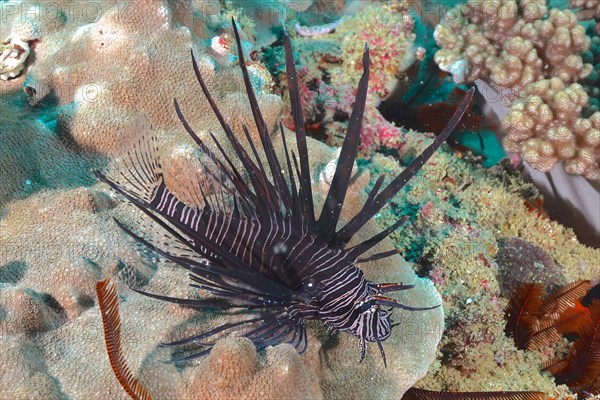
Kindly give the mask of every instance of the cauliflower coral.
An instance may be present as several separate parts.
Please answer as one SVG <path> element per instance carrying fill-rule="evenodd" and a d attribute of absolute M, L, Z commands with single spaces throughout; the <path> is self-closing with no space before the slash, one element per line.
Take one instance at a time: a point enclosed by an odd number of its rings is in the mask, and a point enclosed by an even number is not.
<path fill-rule="evenodd" d="M 592 41 L 586 34 L 585 28 L 579 23 L 577 14 L 570 10 L 548 9 L 545 0 L 471 0 L 450 10 L 436 29 L 434 36 L 441 49 L 435 53 L 435 61 L 442 70 L 450 72 L 457 83 L 471 82 L 481 79 L 503 93 L 512 103 L 502 123 L 506 136 L 503 143 L 507 150 L 519 153 L 535 169 L 546 172 L 563 160 L 568 173 L 580 175 L 593 180 L 600 180 L 600 113 L 594 112 L 587 118 L 583 118 L 582 112 L 588 105 L 589 97 L 581 82 L 593 72 L 594 66 L 583 61 L 582 54 L 590 48 Z M 577 2 L 578 7 L 593 9 L 585 2 Z"/>

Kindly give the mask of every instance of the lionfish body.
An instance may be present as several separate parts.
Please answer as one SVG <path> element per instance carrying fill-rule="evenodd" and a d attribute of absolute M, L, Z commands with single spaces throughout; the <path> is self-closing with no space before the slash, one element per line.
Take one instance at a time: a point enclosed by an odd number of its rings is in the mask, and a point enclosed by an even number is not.
<path fill-rule="evenodd" d="M 219 335 L 239 330 L 259 348 L 290 342 L 301 354 L 308 348 L 304 320 L 315 319 L 323 321 L 334 331 L 344 331 L 358 337 L 361 360 L 365 357 L 366 342 L 377 342 L 385 364 L 385 356 L 381 342 L 390 336 L 392 328 L 391 309 L 426 310 L 438 307 L 416 308 L 403 305 L 383 295 L 388 292 L 410 289 L 414 286 L 392 283 L 376 284 L 367 280 L 356 264 L 396 254 L 394 250 L 361 258 L 363 254 L 394 231 L 403 221 L 398 222 L 371 238 L 352 247 L 346 247 L 350 240 L 414 175 L 444 141 L 462 117 L 472 96 L 472 90 L 464 99 L 442 134 L 408 167 L 383 189 L 383 175 L 375 184 L 361 210 L 341 228 L 337 228 L 358 147 L 367 91 L 369 68 L 368 47 L 363 56 L 364 73 L 360 80 L 356 100 L 333 179 L 321 212 L 316 216 L 313 201 L 308 153 L 297 80 L 289 37 L 285 36 L 286 63 L 292 114 L 296 131 L 297 152 L 288 149 L 283 126 L 279 125 L 285 157 L 281 159 L 277 157 L 254 93 L 245 64 L 243 52 L 239 50 L 239 59 L 262 150 L 266 161 L 262 159 L 246 128 L 243 133 L 252 152 L 246 151 L 225 120 L 207 89 L 193 55 L 192 59 L 194 70 L 204 93 L 222 127 L 235 155 L 228 154 L 218 140 L 210 134 L 220 153 L 214 154 L 189 125 L 175 100 L 175 109 L 184 127 L 216 168 L 203 167 L 204 183 L 208 180 L 216 193 L 208 193 L 205 183 L 196 188 L 199 193 L 198 206 L 187 205 L 166 188 L 154 150 L 152 140 L 141 138 L 135 151 L 129 151 L 124 159 L 126 168 L 114 179 L 97 172 L 98 177 L 142 211 L 169 240 L 161 243 L 144 237 L 116 221 L 125 232 L 160 256 L 189 270 L 193 286 L 209 291 L 214 296 L 204 299 L 180 299 L 137 291 L 148 296 L 196 308 L 245 309 L 249 318 L 236 322 L 226 323 L 214 329 L 169 344 L 195 347 L 192 353 L 178 360 L 186 360 L 206 355 Z M 238 49 L 241 49 L 237 28 L 233 22 Z"/>

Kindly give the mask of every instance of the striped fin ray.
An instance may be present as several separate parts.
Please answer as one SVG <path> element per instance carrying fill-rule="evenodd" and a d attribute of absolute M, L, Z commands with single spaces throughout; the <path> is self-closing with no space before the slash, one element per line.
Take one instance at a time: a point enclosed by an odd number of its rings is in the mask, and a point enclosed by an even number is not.
<path fill-rule="evenodd" d="M 168 343 L 162 345 L 170 347 L 184 347 L 181 355 L 174 359 L 175 362 L 184 362 L 199 358 L 209 353 L 216 343 L 217 339 L 233 332 L 240 331 L 240 335 L 252 341 L 258 350 L 281 343 L 288 343 L 295 347 L 301 355 L 307 350 L 307 338 L 305 326 L 298 318 L 290 318 L 286 313 L 259 313 L 258 317 L 227 323 L 203 333 Z"/>
<path fill-rule="evenodd" d="M 369 49 L 366 44 L 362 62 L 364 71 L 359 82 L 358 89 L 345 138 L 331 184 L 318 221 L 318 232 L 327 240 L 331 239 L 335 231 L 342 209 L 352 173 L 354 163 L 357 156 L 363 117 L 368 92 L 369 70 L 370 62 L 369 53 Z"/>
<path fill-rule="evenodd" d="M 290 185 L 291 197 L 291 213 L 295 215 L 302 215 L 302 206 L 295 180 L 294 172 L 292 168 L 290 154 L 288 148 L 284 129 L 283 125 L 280 120 L 279 125 L 280 131 L 282 138 L 282 142 L 286 159 L 286 163 L 288 174 L 288 180 Z M 310 212 L 305 213 L 310 215 Z"/>
<path fill-rule="evenodd" d="M 275 286 L 267 286 L 274 294 L 284 290 L 289 292 L 285 285 L 298 286 L 298 281 L 290 282 L 285 272 L 263 269 L 264 265 L 277 265 L 277 263 L 268 263 L 265 258 L 273 256 L 270 249 L 274 247 L 274 241 L 283 238 L 294 238 L 293 227 L 290 220 L 286 226 L 272 218 L 262 225 L 256 220 L 237 217 L 233 214 L 226 214 L 216 210 L 205 209 L 197 210 L 183 204 L 161 183 L 151 204 L 136 197 L 98 172 L 98 178 L 106 183 L 123 196 L 169 234 L 183 249 L 187 248 L 198 253 L 209 261 L 217 263 L 232 274 L 250 279 L 263 280 Z M 165 250 L 136 234 L 117 221 L 121 229 L 154 252 L 188 269 L 183 259 L 169 249 Z M 243 280 L 236 281 L 243 289 L 247 289 Z"/>
<path fill-rule="evenodd" d="M 206 256 L 213 259 L 219 259 L 218 254 L 223 252 L 219 250 L 218 245 L 210 241 L 203 240 L 202 236 L 197 234 L 201 221 L 205 228 L 213 219 L 214 212 L 207 208 L 203 209 L 189 220 L 186 216 L 196 210 L 183 204 L 169 191 L 163 183 L 157 188 L 152 204 L 138 198 L 127 190 L 101 173 L 96 171 L 97 178 L 106 183 L 114 190 L 122 195 L 131 203 L 157 224 L 181 243 Z M 224 258 L 235 266 L 239 267 L 243 265 L 232 257 Z M 121 228 L 133 237 L 133 232 L 126 230 L 124 225 L 117 221 Z M 152 248 L 153 251 L 158 252 L 158 248 Z"/>
<path fill-rule="evenodd" d="M 192 273 L 192 281 L 212 285 L 213 289 L 218 288 L 237 294 L 237 299 L 243 302 L 237 306 L 233 305 L 229 307 L 245 307 L 252 306 L 252 308 L 273 307 L 285 305 L 293 300 L 299 300 L 298 296 L 288 288 L 268 279 L 251 269 L 237 270 L 215 265 L 205 260 L 199 262 L 170 254 L 166 251 L 154 246 L 148 241 L 117 222 L 120 228 L 142 244 L 150 248 L 158 254 L 183 267 Z M 214 299 L 210 299 L 210 305 L 204 306 L 205 302 L 196 300 L 172 299 L 162 296 L 147 294 L 149 296 L 191 306 L 204 307 L 214 307 L 213 303 Z"/>
<path fill-rule="evenodd" d="M 246 90 L 255 122 L 259 135 L 273 179 L 276 197 L 280 202 L 285 201 L 289 204 L 290 195 L 287 183 L 283 175 L 279 161 L 275 153 L 271 139 L 265 122 L 259 107 L 258 103 L 251 81 L 246 64 L 239 33 L 236 22 L 232 16 L 232 24 L 237 45 L 238 51 L 238 57 L 243 77 Z M 251 141 L 248 135 L 245 135 L 250 143 Z"/>
<path fill-rule="evenodd" d="M 250 201 L 255 202 L 257 199 L 253 192 L 250 190 L 230 159 L 220 145 L 218 141 L 216 143 L 221 154 L 226 163 L 225 164 L 215 155 L 195 132 L 191 127 L 184 116 L 176 99 L 173 101 L 176 113 L 184 128 L 197 144 L 204 155 L 207 155 L 210 159 L 227 177 L 239 193 L 238 199 L 245 208 L 250 207 Z M 201 79 L 199 71 L 195 60 L 192 53 L 192 59 L 199 78 L 197 79 Z"/>
<path fill-rule="evenodd" d="M 300 167 L 298 174 L 300 183 L 299 198 L 302 204 L 301 211 L 302 209 L 309 226 L 314 225 L 315 219 L 315 215 L 311 183 L 310 167 L 309 160 L 303 114 L 298 83 L 298 78 L 294 62 L 290 39 L 286 31 L 284 29 L 284 44 L 286 64 L 286 70 L 288 82 L 288 88 L 290 100 L 291 112 L 296 132 L 297 150 L 299 155 Z M 295 157 L 293 163 L 297 164 Z"/>
<path fill-rule="evenodd" d="M 152 127 L 146 115 L 140 114 L 133 122 L 132 124 L 123 131 L 120 139 L 121 143 L 111 164 L 112 179 L 122 185 L 127 187 L 129 191 L 138 197 L 149 201 L 162 178 L 161 169 L 156 156 L 157 150 L 157 145 L 155 136 L 151 134 Z"/>
<path fill-rule="evenodd" d="M 354 217 L 332 237 L 331 243 L 336 246 L 345 246 L 362 226 L 363 226 L 393 198 L 415 175 L 447 139 L 468 109 L 472 101 L 475 89 L 471 88 L 467 92 L 457 107 L 452 117 L 442 132 L 436 138 L 433 143 L 424 150 L 419 156 L 382 190 L 380 192 L 381 182 L 381 176 L 378 180 L 369 196 L 368 200 Z"/>
<path fill-rule="evenodd" d="M 135 212 L 128 213 L 132 215 L 139 215 L 134 221 L 127 220 L 127 222 L 115 219 L 118 226 L 127 226 L 128 230 L 133 230 L 131 227 L 135 226 L 135 232 L 143 232 L 145 240 L 153 246 L 151 247 L 146 246 L 136 241 L 139 251 L 150 260 L 156 262 L 157 254 L 152 248 L 161 248 L 170 255 L 174 257 L 181 257 L 196 261 L 200 261 L 204 259 L 203 253 L 197 251 L 192 242 L 188 237 L 180 236 L 176 236 L 166 230 L 142 213 L 141 216 L 135 205 L 129 204 Z M 158 257 L 162 261 L 169 261 L 163 257 Z"/>
<path fill-rule="evenodd" d="M 240 192 L 240 198 L 247 197 L 252 199 L 256 213 L 263 214 L 274 211 L 280 214 L 282 199 L 280 193 L 251 158 L 240 143 L 223 116 L 210 93 L 192 52 L 192 62 L 196 77 L 207 100 L 240 161 L 248 173 L 254 192 L 247 190 Z M 268 133 L 252 88 L 251 83 L 248 90 L 253 114 L 262 140 Z M 189 125 L 182 113 L 176 100 L 176 111 L 186 130 L 201 148 L 205 152 L 207 147 Z M 227 162 L 233 174 L 240 176 L 234 165 L 228 157 L 226 152 L 216 138 L 211 134 L 213 140 L 219 149 L 221 155 Z M 281 170 L 272 171 L 274 177 L 281 176 Z M 266 143 L 271 146 L 270 151 L 274 151 L 269 137 Z M 244 74 L 248 78 L 246 66 L 242 64 L 245 70 Z M 269 150 L 265 147 L 265 153 L 269 155 Z M 240 49 L 239 36 L 236 37 Z M 272 207 L 275 203 L 278 207 Z"/>
<path fill-rule="evenodd" d="M 534 392 L 530 391 L 526 392 L 507 391 L 485 392 L 440 392 L 421 389 L 413 387 L 408 390 L 403 396 L 401 400 L 543 400 L 549 397 L 543 392 Z"/>

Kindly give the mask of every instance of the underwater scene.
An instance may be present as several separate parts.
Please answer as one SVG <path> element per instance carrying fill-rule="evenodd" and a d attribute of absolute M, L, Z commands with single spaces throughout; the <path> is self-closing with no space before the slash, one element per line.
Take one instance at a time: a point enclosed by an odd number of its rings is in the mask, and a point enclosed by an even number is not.
<path fill-rule="evenodd" d="M 0 0 L 0 400 L 107 399 L 447 400 L 460 399 L 527 400 L 600 399 L 600 0 Z"/>

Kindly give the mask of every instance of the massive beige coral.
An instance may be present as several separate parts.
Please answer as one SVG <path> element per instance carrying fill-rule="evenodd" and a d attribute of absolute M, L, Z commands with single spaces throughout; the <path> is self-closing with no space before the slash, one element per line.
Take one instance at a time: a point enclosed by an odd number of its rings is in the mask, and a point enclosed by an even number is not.
<path fill-rule="evenodd" d="M 568 173 L 580 175 L 593 180 L 600 180 L 600 112 L 596 112 L 588 118 L 580 118 L 581 111 L 588 101 L 588 96 L 582 86 L 576 83 L 566 86 L 559 78 L 546 79 L 530 85 L 521 93 L 521 97 L 513 103 L 502 122 L 502 126 L 507 135 L 503 143 L 509 151 L 520 152 L 525 160 L 537 170 L 548 171 L 561 160 L 565 162 L 565 169 Z"/>
<path fill-rule="evenodd" d="M 191 28 L 181 24 L 180 16 L 194 13 L 194 3 L 186 1 L 178 3 L 172 8 L 172 2 L 137 0 L 133 1 L 104 1 L 97 4 L 95 19 L 86 20 L 76 16 L 84 15 L 89 6 L 84 3 L 56 2 L 51 7 L 62 7 L 68 16 L 60 29 L 47 29 L 35 49 L 35 61 L 28 70 L 24 88 L 32 105 L 47 101 L 59 102 L 58 125 L 62 135 L 73 139 L 78 146 L 86 151 L 104 154 L 115 154 L 124 133 L 141 113 L 147 115 L 161 143 L 161 157 L 166 165 L 170 160 L 181 164 L 182 146 L 193 144 L 174 113 L 173 98 L 178 100 L 191 125 L 200 132 L 214 131 L 219 135 L 220 127 L 198 86 L 192 67 L 190 49 L 197 56 L 199 66 L 226 119 L 235 130 L 241 132 L 242 125 L 248 125 L 252 136 L 257 138 L 239 69 L 235 66 L 225 67 L 219 65 L 199 38 L 193 33 L 208 34 L 207 28 L 198 27 L 196 20 Z M 274 127 L 283 106 L 280 97 L 258 90 L 258 100 L 269 126 Z M 262 81 L 261 70 L 250 68 L 254 81 Z M 44 14 L 50 5 L 42 2 L 39 6 Z M 174 176 L 167 174 L 167 182 L 175 180 Z M 250 44 L 244 35 L 244 44 Z"/>
<path fill-rule="evenodd" d="M 580 54 L 589 47 L 590 41 L 574 13 L 568 10 L 551 9 L 546 19 L 547 12 L 546 0 L 531 0 L 518 2 L 514 0 L 491 0 L 485 1 L 471 0 L 450 10 L 444 19 L 436 28 L 434 36 L 441 48 L 435 55 L 435 60 L 441 69 L 451 73 L 457 83 L 471 82 L 481 78 L 499 89 L 512 89 L 512 96 L 516 96 L 518 92 L 529 84 L 544 78 L 558 77 L 566 83 L 576 82 L 589 74 L 592 69 L 592 65 L 583 63 Z"/>

